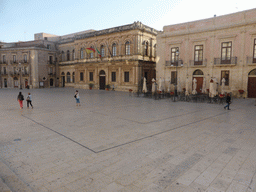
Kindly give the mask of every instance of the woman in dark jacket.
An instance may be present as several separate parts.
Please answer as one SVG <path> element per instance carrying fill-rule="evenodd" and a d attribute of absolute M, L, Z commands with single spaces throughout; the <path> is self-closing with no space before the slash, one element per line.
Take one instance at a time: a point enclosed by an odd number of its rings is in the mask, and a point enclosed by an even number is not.
<path fill-rule="evenodd" d="M 228 110 L 230 110 L 229 106 L 231 102 L 231 98 L 229 93 L 228 93 L 226 98 L 226 102 L 227 104 L 224 108 L 225 110 L 227 106 Z"/>
<path fill-rule="evenodd" d="M 20 105 L 20 109 L 23 109 L 23 105 L 24 95 L 23 97 L 22 92 L 19 92 L 19 94 L 17 98 L 18 101 Z"/>

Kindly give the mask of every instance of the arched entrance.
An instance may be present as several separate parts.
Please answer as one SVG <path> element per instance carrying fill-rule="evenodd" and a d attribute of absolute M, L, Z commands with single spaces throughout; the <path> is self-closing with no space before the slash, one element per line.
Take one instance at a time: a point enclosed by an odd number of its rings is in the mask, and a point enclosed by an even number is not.
<path fill-rule="evenodd" d="M 53 79 L 51 77 L 50 81 L 50 85 L 52 88 L 53 84 Z"/>
<path fill-rule="evenodd" d="M 19 84 L 18 78 L 16 77 L 14 77 L 14 88 L 18 88 Z"/>
<path fill-rule="evenodd" d="M 256 98 L 256 69 L 255 69 L 251 71 L 250 71 L 248 75 L 248 98 Z"/>
<path fill-rule="evenodd" d="M 197 88 L 196 89 L 197 93 L 201 93 L 202 92 L 203 80 L 203 75 L 204 75 L 202 71 L 198 69 L 194 71 L 193 74 L 193 76 L 192 83 L 194 78 L 197 80 Z M 192 85 L 193 87 L 193 84 Z"/>
<path fill-rule="evenodd" d="M 62 87 L 65 87 L 65 73 L 63 71 L 61 74 L 62 83 Z"/>
<path fill-rule="evenodd" d="M 5 77 L 4 82 L 4 87 L 7 88 L 7 79 Z"/>
<path fill-rule="evenodd" d="M 25 79 L 25 88 L 27 88 L 28 84 L 28 79 Z"/>
<path fill-rule="evenodd" d="M 106 77 L 105 72 L 104 70 L 101 70 L 99 74 L 99 78 L 100 90 L 104 90 L 105 88 L 105 75 Z"/>

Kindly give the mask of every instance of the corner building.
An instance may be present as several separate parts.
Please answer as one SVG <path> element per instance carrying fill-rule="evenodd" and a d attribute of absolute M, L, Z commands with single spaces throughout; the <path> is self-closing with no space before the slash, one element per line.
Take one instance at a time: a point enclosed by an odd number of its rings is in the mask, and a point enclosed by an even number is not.
<path fill-rule="evenodd" d="M 142 78 L 146 76 L 148 89 L 151 89 L 152 78 L 155 78 L 156 41 L 157 30 L 144 25 L 139 22 L 135 22 L 132 24 L 96 31 L 88 31 L 83 33 L 71 35 L 58 41 L 59 61 L 60 86 L 88 89 L 91 82 L 94 89 L 105 89 L 105 85 L 110 85 L 110 87 L 120 91 L 127 91 L 131 88 L 134 92 L 142 88 Z M 88 48 L 95 50 L 90 52 Z"/>
<path fill-rule="evenodd" d="M 159 60 L 156 65 L 156 74 L 157 78 L 170 79 L 173 84 L 177 83 L 180 90 L 185 87 L 186 79 L 189 83 L 189 92 L 192 92 L 193 78 L 197 79 L 197 92 L 202 92 L 203 79 L 206 79 L 206 88 L 209 89 L 209 84 L 211 79 L 217 80 L 218 84 L 218 91 L 220 92 L 221 79 L 225 78 L 225 92 L 231 92 L 234 96 L 256 98 L 256 9 L 252 9 L 236 13 L 207 19 L 174 25 L 164 26 L 163 32 L 159 33 L 157 37 L 158 48 L 157 53 Z M 246 91 L 241 95 L 238 90 Z"/>

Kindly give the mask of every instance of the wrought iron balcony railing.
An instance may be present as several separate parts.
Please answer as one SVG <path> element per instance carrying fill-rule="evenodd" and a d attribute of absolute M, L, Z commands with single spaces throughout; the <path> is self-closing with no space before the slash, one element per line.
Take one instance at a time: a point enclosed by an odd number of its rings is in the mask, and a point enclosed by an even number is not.
<path fill-rule="evenodd" d="M 165 66 L 176 67 L 177 66 L 178 67 L 182 67 L 183 65 L 183 60 L 179 60 L 174 62 L 170 61 L 166 61 L 166 62 Z"/>
<path fill-rule="evenodd" d="M 190 66 L 206 66 L 207 64 L 207 59 L 205 59 L 201 61 L 190 60 Z"/>
<path fill-rule="evenodd" d="M 214 58 L 214 65 L 222 65 L 225 64 L 223 65 L 227 64 L 236 65 L 237 63 L 237 57 L 232 57 L 229 59 L 224 60 L 221 58 Z"/>
<path fill-rule="evenodd" d="M 247 55 L 246 62 L 247 64 L 251 64 L 256 65 L 256 58 L 254 57 L 248 57 Z"/>

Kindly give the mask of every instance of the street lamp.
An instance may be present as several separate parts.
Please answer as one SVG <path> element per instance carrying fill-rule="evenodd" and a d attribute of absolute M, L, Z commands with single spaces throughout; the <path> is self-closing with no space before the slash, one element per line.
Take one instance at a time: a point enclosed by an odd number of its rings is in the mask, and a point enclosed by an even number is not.
<path fill-rule="evenodd" d="M 176 61 L 176 69 L 175 82 L 175 88 L 174 101 L 175 103 L 175 98 L 177 95 L 177 70 L 179 59 L 178 60 L 179 56 L 179 48 L 177 48 L 176 51 L 176 59 L 175 57 Z"/>
<path fill-rule="evenodd" d="M 21 77 L 23 73 L 24 70 L 21 64 L 22 63 L 19 63 L 17 69 L 18 74 L 19 72 L 20 80 L 20 89 L 22 89 Z"/>

